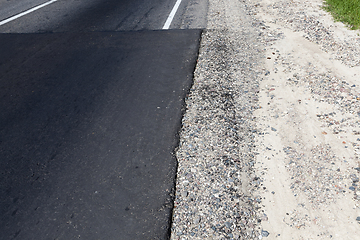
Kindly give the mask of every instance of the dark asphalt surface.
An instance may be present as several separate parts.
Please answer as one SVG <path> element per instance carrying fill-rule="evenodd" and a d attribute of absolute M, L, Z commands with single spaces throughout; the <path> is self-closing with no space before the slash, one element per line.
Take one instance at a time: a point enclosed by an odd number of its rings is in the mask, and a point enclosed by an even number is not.
<path fill-rule="evenodd" d="M 0 33 L 38 33 L 61 32 L 78 32 L 101 31 L 127 31 L 150 30 L 158 30 L 162 28 L 170 12 L 175 4 L 176 0 L 60 0 L 43 8 L 0 27 Z M 182 0 L 181 4 L 175 16 L 171 25 L 171 29 L 175 29 L 184 28 L 188 29 L 193 28 L 202 29 L 206 27 L 206 19 L 208 0 Z M 19 0 L 13 1 L 0 0 L 0 21 L 3 20 L 12 14 L 19 13 L 30 7 L 29 0 Z M 13 8 L 9 6 L 11 2 L 17 6 Z M 31 4 L 38 3 L 37 0 Z M 47 2 L 43 0 L 40 2 Z M 8 10 L 1 10 L 3 8 Z"/>
<path fill-rule="evenodd" d="M 113 0 L 104 1 L 105 5 L 96 0 L 68 20 L 61 19 L 54 28 L 36 26 L 42 17 L 40 12 L 0 27 L 0 32 L 22 32 L 21 28 L 29 24 L 35 33 L 21 34 L 0 34 L 0 239 L 168 239 L 173 200 L 172 201 L 176 171 L 176 160 L 173 153 L 178 143 L 177 133 L 180 128 L 184 99 L 192 82 L 192 74 L 195 67 L 201 30 L 139 31 L 121 31 L 121 21 L 116 28 L 103 28 L 110 11 L 115 15 L 115 9 L 124 6 Z M 127 6 L 140 2 L 124 0 L 123 4 Z M 90 19 L 104 19 L 96 23 Z M 134 5 L 134 12 L 141 11 Z"/>

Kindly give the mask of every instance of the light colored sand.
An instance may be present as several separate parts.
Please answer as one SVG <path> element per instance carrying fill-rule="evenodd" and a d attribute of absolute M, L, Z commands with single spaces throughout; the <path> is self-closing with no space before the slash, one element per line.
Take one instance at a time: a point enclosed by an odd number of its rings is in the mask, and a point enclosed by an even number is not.
<path fill-rule="evenodd" d="M 283 39 L 276 41 L 275 44 L 266 48 L 265 68 L 270 72 L 261 82 L 259 103 L 261 107 L 256 113 L 259 131 L 265 133 L 257 138 L 258 151 L 256 169 L 257 175 L 262 177 L 263 188 L 257 194 L 262 197 L 261 210 L 267 217 L 263 216 L 262 228 L 270 233 L 267 239 L 360 239 L 360 224 L 355 220 L 360 215 L 359 202 L 354 197 L 354 191 L 349 189 L 352 183 L 351 176 L 360 175 L 354 168 L 359 167 L 356 150 L 351 143 L 355 143 L 358 136 L 354 134 L 354 130 L 358 131 L 358 114 L 344 110 L 342 106 L 321 101 L 321 96 L 311 92 L 315 85 L 323 84 L 315 77 L 327 75 L 347 82 L 349 86 L 355 84 L 354 92 L 360 93 L 360 67 L 348 67 L 340 60 L 334 60 L 335 51 L 327 53 L 322 46 L 306 39 L 303 32 L 296 32 L 279 19 L 274 10 L 265 7 L 277 1 L 252 1 L 261 4 L 256 17 L 264 21 L 271 31 L 283 33 Z M 340 23 L 333 23 L 331 16 L 319 8 L 321 1 L 297 2 L 298 7 L 306 10 L 313 9 L 311 15 L 317 17 L 322 24 L 328 28 L 336 41 L 350 41 L 357 37 L 357 32 L 348 30 Z M 343 132 L 335 134 L 332 126 L 328 126 L 317 115 L 336 113 L 332 118 L 336 121 L 347 119 L 349 126 L 340 125 Z M 344 90 L 341 94 L 347 99 L 357 101 Z"/>

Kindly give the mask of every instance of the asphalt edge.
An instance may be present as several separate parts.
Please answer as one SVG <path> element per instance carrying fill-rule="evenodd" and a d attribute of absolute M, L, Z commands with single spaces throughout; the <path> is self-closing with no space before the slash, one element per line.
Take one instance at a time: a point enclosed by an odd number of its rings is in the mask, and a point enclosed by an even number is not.
<path fill-rule="evenodd" d="M 166 239 L 169 240 L 171 239 L 171 235 L 172 231 L 171 232 L 173 222 L 174 206 L 175 206 L 174 201 L 175 203 L 177 177 L 178 169 L 178 160 L 176 154 L 180 146 L 180 134 L 182 130 L 183 124 L 183 118 L 187 110 L 186 98 L 188 97 L 192 88 L 194 83 L 195 71 L 197 67 L 198 63 L 198 58 L 199 56 L 201 43 L 203 39 L 203 33 L 207 30 L 203 29 L 199 29 L 197 45 L 197 50 L 195 54 L 194 62 L 190 64 L 194 66 L 191 72 L 191 79 L 190 83 L 185 90 L 182 97 L 181 118 L 180 118 L 178 123 L 179 123 L 175 134 L 176 144 L 175 142 L 173 150 L 171 153 L 173 156 L 175 160 L 175 175 L 173 179 L 173 186 L 170 192 L 170 201 L 171 203 L 170 214 L 168 222 L 167 237 Z"/>

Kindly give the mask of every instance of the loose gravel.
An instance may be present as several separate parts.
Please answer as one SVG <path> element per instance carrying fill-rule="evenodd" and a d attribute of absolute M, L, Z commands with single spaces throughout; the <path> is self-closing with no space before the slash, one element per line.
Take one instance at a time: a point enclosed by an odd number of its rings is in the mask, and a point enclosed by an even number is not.
<path fill-rule="evenodd" d="M 256 212 L 257 205 L 260 200 L 252 196 L 253 187 L 259 184 L 258 178 L 253 174 L 254 158 L 254 137 L 256 133 L 253 112 L 258 106 L 259 78 L 258 64 L 260 57 L 260 48 L 256 44 L 259 40 L 258 33 L 251 28 L 251 22 L 245 11 L 244 2 L 221 1 L 210 1 L 208 29 L 203 32 L 198 62 L 195 73 L 193 86 L 186 100 L 187 109 L 182 121 L 181 142 L 177 152 L 178 166 L 175 205 L 172 229 L 172 239 L 253 239 L 261 234 L 258 228 L 258 218 Z M 229 10 L 236 12 L 234 16 L 226 15 Z M 239 14 L 244 16 L 239 20 Z"/>

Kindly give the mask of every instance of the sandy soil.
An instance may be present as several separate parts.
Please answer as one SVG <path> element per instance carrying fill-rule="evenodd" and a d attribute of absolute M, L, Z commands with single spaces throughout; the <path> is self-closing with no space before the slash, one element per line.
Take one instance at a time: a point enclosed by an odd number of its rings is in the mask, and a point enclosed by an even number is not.
<path fill-rule="evenodd" d="M 348 30 L 342 23 L 334 23 L 330 15 L 321 9 L 322 2 L 318 0 L 298 2 L 294 1 L 250 1 L 254 8 L 253 15 L 263 23 L 267 37 L 278 36 L 276 40 L 266 43 L 264 66 L 267 72 L 260 84 L 259 103 L 260 108 L 256 113 L 259 134 L 256 140 L 257 149 L 256 174 L 261 177 L 262 185 L 257 193 L 262 199 L 260 214 L 262 219 L 261 227 L 270 233 L 265 239 L 356 239 L 360 232 L 360 224 L 356 219 L 360 216 L 359 201 L 359 170 L 358 147 L 360 126 L 359 117 L 360 68 L 356 56 L 360 54 L 356 48 L 359 42 L 358 31 Z M 312 19 L 316 19 L 318 28 L 307 30 L 306 23 L 308 17 L 310 25 Z M 321 37 L 326 32 L 326 37 L 310 38 L 318 33 Z"/>

